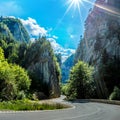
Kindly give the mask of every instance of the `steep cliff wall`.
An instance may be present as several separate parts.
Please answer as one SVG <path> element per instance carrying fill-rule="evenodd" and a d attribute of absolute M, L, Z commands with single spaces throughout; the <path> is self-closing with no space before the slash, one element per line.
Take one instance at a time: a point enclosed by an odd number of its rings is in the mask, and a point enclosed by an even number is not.
<path fill-rule="evenodd" d="M 99 94 L 101 94 L 101 96 L 107 97 L 109 93 L 108 87 L 104 81 L 105 80 L 101 78 L 100 66 L 104 64 L 111 59 L 118 58 L 116 59 L 120 59 L 120 1 L 118 0 L 97 0 L 93 9 L 89 14 L 85 22 L 85 28 L 84 37 L 82 41 L 80 43 L 78 48 L 76 52 L 75 58 L 75 62 L 79 61 L 77 60 L 82 60 L 86 62 L 87 62 L 95 67 L 96 75 L 95 73 L 95 78 Z"/>
<path fill-rule="evenodd" d="M 59 97 L 60 95 L 60 89 L 59 85 L 60 75 L 59 67 L 55 58 L 53 51 L 49 42 L 45 38 L 41 38 L 38 40 L 30 46 L 26 53 L 24 61 L 25 65 L 25 68 L 28 69 L 29 72 L 31 76 L 32 80 L 32 89 L 34 89 L 34 91 L 41 92 L 42 92 L 46 95 L 50 97 Z"/>
<path fill-rule="evenodd" d="M 6 25 L 11 33 L 15 39 L 16 40 L 22 42 L 27 42 L 31 39 L 30 38 L 27 31 L 26 30 L 19 19 L 6 17 L 0 17 L 0 23 L 2 23 Z"/>

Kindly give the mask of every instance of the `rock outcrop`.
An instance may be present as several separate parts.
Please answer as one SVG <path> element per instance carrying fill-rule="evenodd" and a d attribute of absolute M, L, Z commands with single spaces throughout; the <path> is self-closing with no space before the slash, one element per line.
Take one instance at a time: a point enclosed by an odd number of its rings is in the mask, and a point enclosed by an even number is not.
<path fill-rule="evenodd" d="M 91 10 L 85 22 L 85 30 L 83 40 L 81 40 L 81 41 L 76 52 L 75 58 L 75 62 L 79 61 L 77 60 L 82 60 L 86 62 L 95 67 L 96 74 L 95 75 L 95 79 L 99 94 L 102 96 L 100 97 L 108 97 L 109 91 L 107 86 L 104 81 L 105 80 L 100 77 L 100 71 L 99 71 L 101 64 L 103 64 L 111 59 L 118 58 L 116 59 L 120 59 L 120 0 L 96 0 L 95 5 L 92 11 Z"/>
<path fill-rule="evenodd" d="M 9 30 L 10 32 L 13 36 L 16 41 L 25 42 L 29 42 L 30 38 L 28 33 L 24 27 L 19 19 L 7 17 L 2 17 L 1 15 L 0 19 L 0 23 L 1 23 L 7 26 L 8 30 L 7 31 Z"/>
<path fill-rule="evenodd" d="M 60 95 L 60 89 L 59 85 L 60 75 L 59 66 L 55 57 L 53 51 L 49 42 L 45 38 L 41 38 L 38 40 L 30 46 L 26 53 L 25 58 L 25 68 L 28 69 L 29 72 L 31 76 L 32 80 L 32 86 L 34 90 L 38 92 L 42 92 L 46 95 L 50 97 L 59 97 Z"/>

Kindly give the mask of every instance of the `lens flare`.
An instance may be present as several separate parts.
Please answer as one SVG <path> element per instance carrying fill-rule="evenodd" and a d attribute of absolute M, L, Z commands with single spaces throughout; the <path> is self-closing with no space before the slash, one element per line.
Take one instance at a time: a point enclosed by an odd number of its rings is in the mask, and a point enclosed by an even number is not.
<path fill-rule="evenodd" d="M 105 6 L 97 4 L 95 4 L 89 0 L 83 0 L 83 1 L 88 3 L 101 9 L 113 15 L 117 15 L 115 16 L 120 17 L 120 12 L 117 11 L 120 11 L 116 8 L 109 6 Z"/>
<path fill-rule="evenodd" d="M 70 9 L 75 8 L 73 9 L 78 9 L 78 11 L 81 15 L 80 8 L 83 3 L 83 0 L 68 0 L 67 5 L 68 3 L 68 9 L 67 7 L 66 13 L 68 13 Z"/>
<path fill-rule="evenodd" d="M 76 10 L 76 8 L 80 9 L 80 5 L 82 4 L 82 0 L 68 0 L 67 4 L 69 5 L 68 10 L 72 8 L 70 7 L 74 7 Z"/>
<path fill-rule="evenodd" d="M 83 22 L 81 13 L 80 6 L 83 5 L 83 0 L 69 0 L 65 3 L 68 7 L 61 19 L 60 19 L 58 23 L 54 29 L 54 32 L 62 22 L 64 18 L 69 11 L 73 9 L 77 9 L 79 13 L 81 22 L 82 24 Z"/>
<path fill-rule="evenodd" d="M 76 10 L 74 9 L 78 10 L 75 12 L 79 12 L 80 19 L 81 23 L 81 25 L 83 24 L 83 21 L 81 13 L 81 6 L 84 6 L 85 9 L 86 6 L 84 4 L 85 2 L 91 4 L 93 6 L 95 6 L 105 11 L 106 12 L 107 12 L 114 16 L 120 17 L 120 13 L 119 10 L 108 6 L 103 6 L 98 4 L 94 4 L 96 3 L 91 1 L 93 0 L 67 0 L 66 5 L 67 3 L 68 8 L 67 6 L 67 9 L 64 14 L 61 18 L 58 23 L 54 29 L 55 31 L 62 22 L 67 13 L 71 10 Z M 82 27 L 83 27 L 83 26 L 80 26 Z"/>

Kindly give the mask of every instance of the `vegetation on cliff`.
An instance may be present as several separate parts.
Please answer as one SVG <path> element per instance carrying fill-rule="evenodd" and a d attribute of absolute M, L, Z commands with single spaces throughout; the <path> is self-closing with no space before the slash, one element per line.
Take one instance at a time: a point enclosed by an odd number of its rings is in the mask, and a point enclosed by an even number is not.
<path fill-rule="evenodd" d="M 15 40 L 16 39 L 18 41 L 23 42 L 27 42 L 27 44 L 30 40 L 29 34 L 28 33 L 24 27 L 19 19 L 7 17 L 5 18 L 1 16 L 0 19 L 0 21 L 1 23 L 6 25 L 13 36 Z"/>
<path fill-rule="evenodd" d="M 25 97 L 29 97 L 31 99 L 39 99 L 53 97 L 58 97 L 60 94 L 59 84 L 60 78 L 60 70 L 59 65 L 54 54 L 51 46 L 49 42 L 46 38 L 40 38 L 34 42 L 32 44 L 31 42 L 27 43 L 29 41 L 28 39 L 29 37 L 27 36 L 28 34 L 23 26 L 20 21 L 20 20 L 13 18 L 5 18 L 1 17 L 0 20 L 0 45 L 1 49 L 0 60 L 0 70 L 1 74 L 0 75 L 0 81 L 2 85 L 0 89 L 0 99 L 2 100 L 6 100 L 21 99 Z M 17 28 L 17 32 L 16 34 L 16 30 Z"/>
<path fill-rule="evenodd" d="M 54 54 L 50 44 L 49 41 L 46 40 L 46 38 L 40 38 L 30 45 L 26 51 L 26 53 L 22 64 L 29 72 L 30 78 L 32 79 L 31 90 L 35 92 L 42 92 L 47 96 L 51 97 L 52 96 L 59 96 L 60 92 L 59 88 L 60 74 L 60 69 Z"/>

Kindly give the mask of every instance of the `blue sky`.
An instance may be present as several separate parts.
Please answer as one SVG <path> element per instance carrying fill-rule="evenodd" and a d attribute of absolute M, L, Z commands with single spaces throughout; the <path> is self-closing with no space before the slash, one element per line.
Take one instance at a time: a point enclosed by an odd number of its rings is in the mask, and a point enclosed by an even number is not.
<path fill-rule="evenodd" d="M 70 10 L 65 14 L 65 13 L 68 8 L 70 4 L 66 3 L 70 0 L 0 0 L 0 15 L 7 16 L 13 16 L 18 17 L 24 20 L 27 20 L 28 18 L 28 17 L 34 20 L 36 20 L 36 24 L 37 24 L 41 27 L 46 30 L 47 34 L 49 37 L 53 37 L 56 41 L 58 43 L 63 47 L 65 48 L 69 48 L 74 49 L 77 47 L 80 37 L 80 35 L 83 35 L 84 27 L 84 22 L 89 12 L 89 10 L 92 6 L 92 5 L 84 1 L 82 6 L 80 3 L 81 15 L 82 20 L 80 20 L 80 16 L 78 10 L 79 9 L 76 9 L 72 6 Z M 90 0 L 89 1 L 93 2 L 96 0 Z"/>

